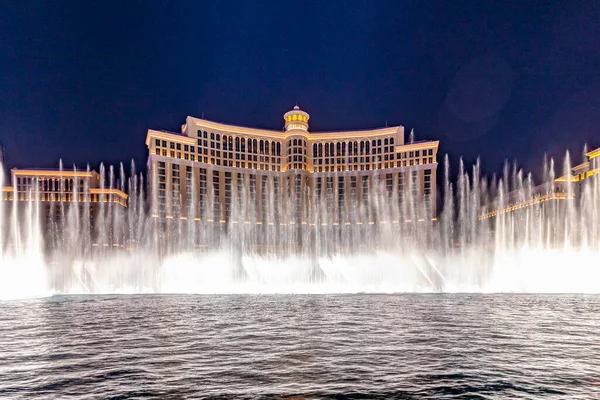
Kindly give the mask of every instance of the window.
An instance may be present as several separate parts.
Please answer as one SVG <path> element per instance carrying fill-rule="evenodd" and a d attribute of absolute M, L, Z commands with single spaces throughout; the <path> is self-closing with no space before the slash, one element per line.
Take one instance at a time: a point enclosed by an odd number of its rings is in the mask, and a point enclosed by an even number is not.
<path fill-rule="evenodd" d="M 155 145 L 158 146 L 160 146 L 161 141 L 158 139 L 155 140 Z"/>

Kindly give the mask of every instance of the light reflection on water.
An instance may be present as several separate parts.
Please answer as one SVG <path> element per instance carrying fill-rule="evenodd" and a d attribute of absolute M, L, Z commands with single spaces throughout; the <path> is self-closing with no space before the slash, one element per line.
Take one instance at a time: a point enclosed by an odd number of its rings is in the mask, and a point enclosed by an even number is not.
<path fill-rule="evenodd" d="M 73 296 L 5 302 L 0 303 L 0 398 L 131 398 L 148 397 L 161 398 L 204 397 L 237 398 L 338 398 L 474 398 L 600 398 L 600 342 L 597 335 L 600 324 L 600 297 L 579 295 L 458 295 L 454 294 L 366 295 L 209 295 Z"/>

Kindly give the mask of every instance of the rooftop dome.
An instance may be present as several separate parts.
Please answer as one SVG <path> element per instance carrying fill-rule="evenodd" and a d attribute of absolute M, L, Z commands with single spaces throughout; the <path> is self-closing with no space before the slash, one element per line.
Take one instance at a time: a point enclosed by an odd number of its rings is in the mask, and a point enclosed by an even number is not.
<path fill-rule="evenodd" d="M 286 132 L 288 131 L 297 130 L 308 131 L 308 121 L 310 117 L 309 114 L 301 110 L 298 105 L 295 105 L 293 110 L 289 111 L 284 114 L 285 128 Z"/>

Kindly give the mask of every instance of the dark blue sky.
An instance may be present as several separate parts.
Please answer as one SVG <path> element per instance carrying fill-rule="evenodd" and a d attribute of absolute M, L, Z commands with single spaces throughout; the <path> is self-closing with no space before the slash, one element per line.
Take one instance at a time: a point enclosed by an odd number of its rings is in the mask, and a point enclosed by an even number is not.
<path fill-rule="evenodd" d="M 146 162 L 145 136 L 147 128 L 178 130 L 188 114 L 226 123 L 278 129 L 283 125 L 282 115 L 296 103 L 311 114 L 311 130 L 356 129 L 401 124 L 416 131 L 417 139 L 440 139 L 442 153 L 471 162 L 480 154 L 486 171 L 499 171 L 505 158 L 516 158 L 527 167 L 538 167 L 545 151 L 558 156 L 568 147 L 579 156 L 584 142 L 600 146 L 600 2 L 452 1 L 247 2 L 235 1 L 200 2 L 102 1 L 4 1 L 0 3 L 0 140 L 5 144 L 9 166 L 54 167 L 60 157 L 68 164 L 128 161 Z"/>

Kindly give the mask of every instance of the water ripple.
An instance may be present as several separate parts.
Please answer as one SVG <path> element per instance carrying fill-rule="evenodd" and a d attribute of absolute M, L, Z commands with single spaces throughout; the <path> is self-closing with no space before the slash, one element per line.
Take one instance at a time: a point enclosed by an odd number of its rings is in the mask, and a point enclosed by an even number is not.
<path fill-rule="evenodd" d="M 116 398 L 317 399 L 481 399 L 504 398 L 529 399 L 600 399 L 600 296 L 500 295 L 281 295 L 178 296 L 150 295 L 146 296 L 65 296 L 0 303 L 0 398 L 21 399 L 73 398 L 77 399 Z"/>

